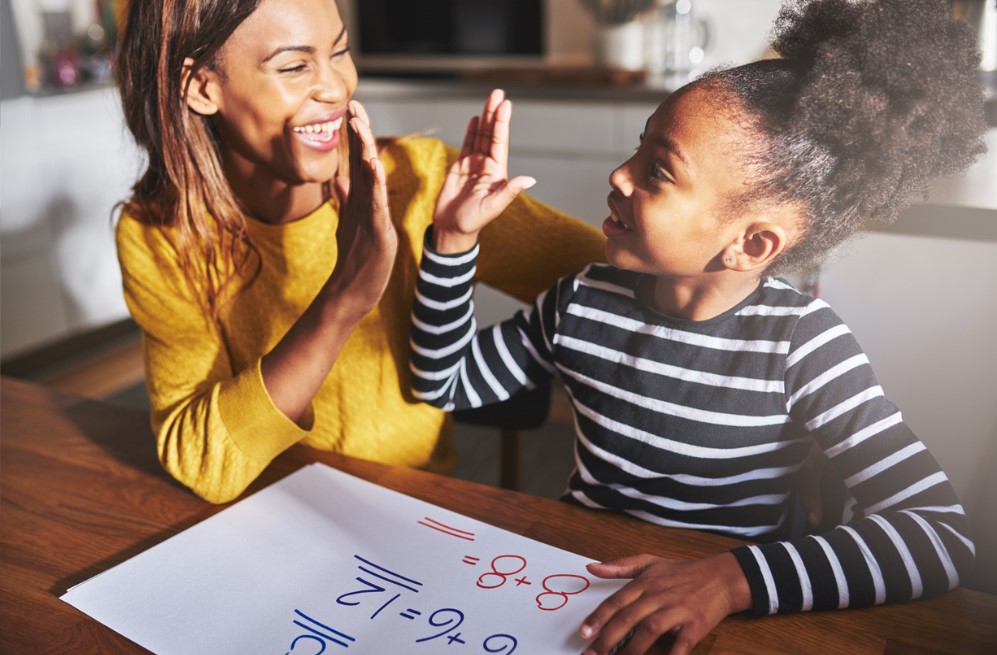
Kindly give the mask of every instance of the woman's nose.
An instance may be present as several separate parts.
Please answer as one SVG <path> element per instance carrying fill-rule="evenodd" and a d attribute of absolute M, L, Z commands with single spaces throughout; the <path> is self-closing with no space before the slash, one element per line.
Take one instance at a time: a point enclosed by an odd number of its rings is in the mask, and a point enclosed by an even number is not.
<path fill-rule="evenodd" d="M 320 102 L 333 103 L 343 102 L 349 94 L 347 81 L 334 65 L 330 64 L 322 67 L 320 76 L 317 81 L 313 94 L 314 98 Z"/>

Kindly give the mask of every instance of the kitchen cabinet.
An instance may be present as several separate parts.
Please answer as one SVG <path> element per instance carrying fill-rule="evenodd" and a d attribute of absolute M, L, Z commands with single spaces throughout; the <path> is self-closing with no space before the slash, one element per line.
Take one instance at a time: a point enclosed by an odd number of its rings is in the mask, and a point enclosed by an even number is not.
<path fill-rule="evenodd" d="M 0 292 L 3 304 L 0 320 L 0 348 L 4 357 L 35 348 L 68 335 L 98 327 L 126 317 L 113 238 L 112 210 L 127 194 L 140 169 L 141 157 L 124 129 L 116 96 L 110 89 L 103 88 L 49 97 L 24 97 L 0 102 L 0 266 Z"/>

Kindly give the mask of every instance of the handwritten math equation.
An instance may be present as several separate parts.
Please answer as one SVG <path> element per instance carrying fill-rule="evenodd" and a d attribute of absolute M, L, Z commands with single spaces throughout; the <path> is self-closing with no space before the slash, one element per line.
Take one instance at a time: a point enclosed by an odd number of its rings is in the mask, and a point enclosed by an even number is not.
<path fill-rule="evenodd" d="M 386 624 L 391 620 L 409 633 L 415 644 L 432 642 L 448 646 L 464 646 L 454 653 L 513 655 L 519 644 L 517 637 L 509 632 L 482 630 L 479 623 L 485 619 L 476 616 L 477 625 L 458 607 L 425 607 L 418 601 L 418 594 L 425 589 L 424 583 L 356 553 L 353 557 L 357 570 L 354 586 L 335 597 L 334 606 L 320 611 L 294 609 L 290 619 L 296 633 L 284 655 L 322 655 L 329 647 L 348 649 L 357 644 L 357 637 L 334 627 L 327 618 L 335 612 L 350 612 L 350 625 L 354 625 L 357 617 Z M 461 565 L 476 567 L 468 578 L 476 588 L 493 595 L 495 602 L 506 602 L 510 595 L 531 599 L 537 611 L 550 614 L 563 608 L 574 598 L 586 591 L 590 585 L 588 578 L 579 574 L 557 573 L 534 577 L 529 573 L 527 558 L 517 554 L 499 554 L 483 560 L 473 553 L 461 556 Z M 416 523 L 440 534 L 471 542 L 476 542 L 476 535 L 426 517 Z"/>

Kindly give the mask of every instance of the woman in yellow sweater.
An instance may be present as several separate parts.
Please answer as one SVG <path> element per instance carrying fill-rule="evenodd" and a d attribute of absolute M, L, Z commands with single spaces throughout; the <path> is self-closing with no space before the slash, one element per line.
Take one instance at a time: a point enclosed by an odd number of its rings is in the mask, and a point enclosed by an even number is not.
<path fill-rule="evenodd" d="M 296 443 L 393 464 L 447 472 L 455 460 L 449 420 L 441 411 L 409 398 L 408 323 L 424 230 L 431 222 L 435 200 L 455 153 L 433 138 L 400 138 L 375 145 L 365 113 L 351 97 L 358 83 L 345 27 L 333 0 L 233 0 L 226 2 L 153 0 L 129 3 L 115 72 L 129 129 L 149 159 L 117 224 L 117 245 L 128 309 L 142 329 L 147 381 L 160 460 L 172 475 L 210 502 L 226 502 L 238 496 L 279 453 Z M 478 279 L 525 301 L 590 260 L 602 258 L 603 238 L 600 232 L 521 195 L 483 237 Z M 480 124 L 504 128 L 512 108 L 497 91 L 487 101 Z M 516 195 L 524 184 L 518 183 L 505 191 Z"/>

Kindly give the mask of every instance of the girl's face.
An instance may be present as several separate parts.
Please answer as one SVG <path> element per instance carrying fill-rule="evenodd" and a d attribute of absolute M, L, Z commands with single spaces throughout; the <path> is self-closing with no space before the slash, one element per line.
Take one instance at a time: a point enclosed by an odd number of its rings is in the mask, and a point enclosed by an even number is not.
<path fill-rule="evenodd" d="M 347 105 L 357 86 L 357 71 L 347 48 L 347 34 L 334 0 L 264 0 L 253 14 L 238 27 L 218 53 L 218 71 L 209 72 L 217 111 L 215 116 L 226 166 L 256 185 L 281 182 L 294 185 L 327 181 L 334 177 L 339 165 L 338 146 Z"/>
<path fill-rule="evenodd" d="M 709 87 L 693 85 L 679 90 L 667 98 L 648 120 L 638 148 L 633 156 L 612 172 L 609 179 L 612 190 L 608 197 L 610 215 L 602 226 L 608 238 L 606 247 L 607 261 L 620 268 L 674 278 L 690 278 L 723 269 L 723 250 L 736 239 L 743 225 L 732 217 L 728 201 L 747 186 L 747 172 L 737 155 L 746 133 L 719 108 L 717 92 Z"/>

